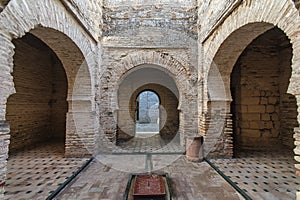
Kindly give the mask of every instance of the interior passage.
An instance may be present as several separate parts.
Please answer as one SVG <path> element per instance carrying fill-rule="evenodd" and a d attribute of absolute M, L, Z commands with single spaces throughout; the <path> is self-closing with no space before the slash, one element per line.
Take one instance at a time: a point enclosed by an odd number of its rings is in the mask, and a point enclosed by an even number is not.
<path fill-rule="evenodd" d="M 297 116 L 297 105 L 295 96 L 287 93 L 289 82 L 291 75 L 291 68 L 292 48 L 289 40 L 281 30 L 275 27 L 256 38 L 243 52 L 237 62 L 233 70 L 231 78 L 231 88 L 233 100 L 232 109 L 234 124 L 234 154 L 238 155 L 241 150 L 283 150 L 287 148 L 291 150 L 294 148 L 294 138 L 293 140 L 294 127 L 298 127 Z"/>
<path fill-rule="evenodd" d="M 43 142 L 54 140 L 62 141 L 61 144 L 64 145 L 66 129 L 66 120 L 67 104 L 66 100 L 67 92 L 67 82 L 64 69 L 60 61 L 52 50 L 43 42 L 33 35 L 28 33 L 20 39 L 13 40 L 16 47 L 14 58 L 14 69 L 13 74 L 16 91 L 17 92 L 9 97 L 7 104 L 7 111 L 6 118 L 10 126 L 10 131 L 11 139 L 9 147 L 11 153 L 21 151 L 25 149 L 29 149 Z"/>

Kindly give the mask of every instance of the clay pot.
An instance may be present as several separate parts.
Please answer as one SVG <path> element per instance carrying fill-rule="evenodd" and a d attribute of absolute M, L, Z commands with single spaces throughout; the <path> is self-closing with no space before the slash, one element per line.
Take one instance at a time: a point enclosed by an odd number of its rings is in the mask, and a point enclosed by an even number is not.
<path fill-rule="evenodd" d="M 194 162 L 199 162 L 203 160 L 202 143 L 203 145 L 203 136 L 190 136 L 186 137 L 186 156 L 187 160 Z"/>

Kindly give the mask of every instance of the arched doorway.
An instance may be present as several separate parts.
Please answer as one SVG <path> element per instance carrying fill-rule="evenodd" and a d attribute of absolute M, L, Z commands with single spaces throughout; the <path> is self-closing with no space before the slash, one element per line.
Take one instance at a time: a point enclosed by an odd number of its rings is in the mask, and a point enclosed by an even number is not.
<path fill-rule="evenodd" d="M 283 150 L 287 148 L 291 150 L 294 148 L 293 129 L 298 126 L 297 117 L 297 104 L 295 96 L 287 93 L 291 71 L 292 46 L 289 40 L 283 31 L 276 27 L 274 27 L 259 36 L 249 44 L 240 56 L 233 69 L 231 76 L 231 89 L 233 101 L 231 107 L 231 111 L 233 115 L 234 125 L 234 152 L 236 156 L 241 151 L 249 150 L 278 151 Z"/>
<path fill-rule="evenodd" d="M 295 96 L 287 92 L 292 72 L 292 63 L 293 51 L 291 42 L 285 33 L 280 28 L 267 23 L 250 23 L 232 32 L 221 45 L 214 58 L 213 66 L 210 70 L 208 82 L 212 87 L 208 86 L 210 98 L 216 102 L 210 101 L 209 106 L 221 101 L 225 105 L 223 114 L 227 116 L 224 129 L 218 129 L 222 134 L 220 138 L 225 143 L 216 145 L 219 150 L 227 146 L 233 149 L 234 159 L 213 161 L 219 169 L 229 176 L 232 181 L 237 183 L 251 198 L 259 198 L 268 199 L 281 195 L 285 198 L 295 198 L 296 189 L 299 185 L 294 174 L 294 154 L 292 150 L 294 146 L 293 136 L 294 128 L 298 126 L 297 117 L 297 104 Z M 284 177 L 285 185 L 278 184 L 278 176 Z M 253 173 L 260 174 L 262 176 L 248 176 Z M 216 111 L 222 110 L 215 106 Z M 246 173 L 242 173 L 241 167 Z M 233 140 L 233 145 L 229 142 Z M 253 31 L 248 34 L 249 30 Z"/>
<path fill-rule="evenodd" d="M 62 33 L 53 29 L 47 29 L 38 27 L 20 38 L 12 40 L 12 43 L 15 48 L 12 59 L 13 63 L 12 71 L 13 83 L 15 94 L 10 95 L 6 104 L 6 108 L 5 117 L 10 126 L 10 141 L 7 166 L 7 179 L 5 189 L 5 198 L 9 199 L 14 198 L 14 195 L 19 195 L 29 199 L 34 199 L 38 195 L 46 198 L 49 194 L 49 190 L 54 190 L 58 184 L 63 183 L 59 177 L 71 175 L 72 171 L 80 166 L 85 162 L 85 158 L 71 159 L 63 157 L 72 155 L 85 157 L 87 149 L 83 141 L 78 133 L 88 135 L 87 132 L 78 131 L 84 127 L 78 122 L 78 118 L 82 118 L 83 113 L 87 119 L 88 112 L 78 112 L 79 107 L 82 109 L 83 104 L 79 96 L 85 94 L 91 84 L 87 81 L 89 76 L 86 63 L 82 54 L 72 40 Z M 48 176 L 48 170 L 51 166 L 59 166 L 61 170 L 68 168 L 65 175 L 53 168 L 53 174 L 49 182 L 37 183 L 40 179 L 34 179 L 33 174 L 38 174 L 42 177 Z M 46 189 L 34 193 L 31 189 L 36 184 Z M 80 84 L 83 88 L 77 86 L 84 80 L 88 82 Z M 70 56 L 74 57 L 70 63 Z M 72 144 L 73 139 L 78 141 Z M 66 51 L 67 47 L 69 48 L 67 54 Z M 91 154 L 92 150 L 87 153 Z"/>
<path fill-rule="evenodd" d="M 136 103 L 135 122 L 135 137 L 144 137 L 151 136 L 157 134 L 159 134 L 160 128 L 160 101 L 159 97 L 156 93 L 156 92 L 150 90 L 146 90 L 139 93 L 137 97 L 135 103 Z"/>
<path fill-rule="evenodd" d="M 66 141 L 63 150 L 66 156 L 82 156 L 90 154 L 94 151 L 94 139 L 96 127 L 96 118 L 93 112 L 94 97 L 93 99 L 93 80 L 90 74 L 90 67 L 96 63 L 94 55 L 90 53 L 97 44 L 92 43 L 86 33 L 82 28 L 62 4 L 54 2 L 51 6 L 42 2 L 35 1 L 30 3 L 26 2 L 10 3 L 1 13 L 0 21 L 2 25 L 0 37 L 2 50 L 1 59 L 1 75 L 0 77 L 2 85 L 0 89 L 1 93 L 0 114 L 1 121 L 0 126 L 5 128 L 1 135 L 2 141 L 0 145 L 3 150 L 0 157 L 1 167 L 1 185 L 2 187 L 7 183 L 5 175 L 8 155 L 10 152 L 8 151 L 11 137 L 10 132 L 10 127 L 15 126 L 6 122 L 6 116 L 12 111 L 6 112 L 7 100 L 10 105 L 15 97 L 13 94 L 17 92 L 15 86 L 13 74 L 14 68 L 14 58 L 15 50 L 14 39 L 20 38 L 29 32 L 50 47 L 57 56 L 61 62 L 65 71 L 67 79 L 67 98 L 63 99 L 67 101 L 68 112 L 63 118 L 65 121 L 65 129 L 64 134 L 59 134 L 53 137 L 65 138 Z M 52 19 L 59 18 L 63 15 L 66 16 L 64 23 Z M 25 7 L 29 9 L 21 9 L 22 12 L 15 12 L 12 16 L 11 11 L 16 11 Z M 26 114 L 18 117 L 23 119 L 30 116 Z M 59 128 L 64 121 L 60 119 L 54 119 L 59 121 Z M 38 79 L 43 79 L 48 80 L 48 77 L 38 77 Z M 28 199 L 34 199 L 33 197 L 21 196 Z M 54 105 L 54 101 L 50 101 L 46 103 Z M 30 43 L 28 46 L 35 47 L 34 43 Z M 39 57 L 35 62 L 42 62 Z M 84 134 L 85 138 L 79 136 L 79 134 Z M 37 100 L 32 98 L 32 104 Z M 28 138 L 23 142 L 28 144 Z M 61 133 L 63 131 L 53 128 Z M 35 12 L 30 11 L 35 7 Z M 31 71 L 36 77 L 35 71 Z M 57 111 L 58 107 L 52 109 Z M 46 83 L 41 82 L 40 86 Z M 32 124 L 32 128 L 37 124 Z M 45 9 L 49 12 L 44 13 Z M 25 103 L 22 107 L 26 107 Z M 12 181 L 17 185 L 16 181 Z M 29 94 L 27 99 L 30 99 Z"/>
<path fill-rule="evenodd" d="M 35 199 L 37 194 L 45 198 L 49 193 L 46 188 L 46 183 L 36 183 L 47 175 L 50 163 L 59 165 L 57 161 L 65 156 L 66 126 L 66 114 L 68 110 L 67 95 L 68 86 L 66 73 L 60 60 L 51 48 L 37 37 L 29 32 L 22 37 L 12 41 L 15 47 L 15 53 L 13 57 L 14 66 L 12 75 L 14 79 L 14 85 L 16 92 L 8 98 L 6 105 L 6 119 L 10 126 L 10 140 L 7 167 L 7 176 L 4 199 L 12 199 L 19 195 L 29 199 Z M 35 194 L 31 188 L 37 184 L 42 188 Z M 33 179 L 34 173 L 39 175 L 38 179 Z M 58 181 L 53 174 L 52 183 Z M 52 173 L 59 174 L 54 168 Z"/>
<path fill-rule="evenodd" d="M 158 135 L 161 138 L 167 142 L 179 136 L 179 122 L 180 124 L 179 118 L 178 103 L 178 99 L 174 93 L 168 88 L 160 84 L 156 84 L 150 83 L 151 84 L 146 84 L 140 87 L 134 91 L 130 98 L 129 103 L 129 111 L 130 115 L 128 117 L 136 122 L 136 116 L 138 108 L 136 102 L 137 98 L 144 92 L 150 92 L 153 96 L 152 110 L 149 110 L 148 116 L 143 120 L 152 122 L 157 125 L 155 126 L 156 130 L 154 132 L 152 128 L 152 130 L 148 136 Z M 142 135 L 136 134 L 132 137 L 138 137 Z M 143 93 L 145 94 L 145 100 L 147 100 L 147 93 Z M 151 108 L 150 104 L 148 108 Z M 151 113 L 152 115 L 152 120 L 151 117 Z M 141 118 L 141 116 L 138 117 Z"/>
<path fill-rule="evenodd" d="M 53 51 L 43 42 L 32 34 L 28 33 L 20 39 L 15 39 L 13 42 L 15 46 L 14 65 L 14 69 L 13 74 L 16 93 L 10 96 L 7 103 L 7 110 L 6 117 L 11 129 L 10 153 L 14 153 L 23 149 L 32 148 L 45 142 L 58 141 L 64 153 L 66 126 L 66 114 L 68 109 L 67 98 L 67 80 L 65 72 L 61 62 Z"/>
<path fill-rule="evenodd" d="M 178 91 L 175 83 L 171 77 L 165 72 L 153 65 L 145 65 L 127 73 L 121 82 L 119 87 L 118 94 L 119 109 L 118 112 L 118 124 L 117 138 L 118 144 L 127 149 L 134 149 L 134 151 L 140 151 L 134 146 L 138 146 L 142 149 L 150 145 L 145 144 L 150 142 L 153 147 L 152 150 L 158 150 L 172 141 L 177 145 L 180 146 L 180 136 L 179 129 L 180 117 L 178 107 L 179 102 L 178 97 Z"/>

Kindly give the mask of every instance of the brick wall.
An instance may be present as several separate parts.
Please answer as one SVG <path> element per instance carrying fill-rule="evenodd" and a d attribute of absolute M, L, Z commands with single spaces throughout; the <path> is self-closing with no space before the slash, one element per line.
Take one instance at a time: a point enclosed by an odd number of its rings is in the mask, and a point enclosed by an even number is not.
<path fill-rule="evenodd" d="M 53 55 L 52 56 L 52 75 L 52 87 L 51 108 L 51 129 L 52 137 L 56 139 L 61 139 L 59 140 L 65 139 L 66 127 L 66 114 L 68 110 L 68 104 L 66 100 L 67 98 L 67 85 L 68 87 L 65 71 L 61 63 L 55 54 Z"/>
<path fill-rule="evenodd" d="M 286 94 L 291 70 L 290 64 L 291 56 L 291 48 L 287 39 L 284 34 L 278 29 L 272 29 L 259 37 L 248 46 L 239 59 L 232 73 L 232 92 L 234 101 L 233 108 L 235 123 L 234 128 L 236 148 L 249 149 L 276 148 L 281 143 L 293 148 L 293 129 L 297 124 L 297 109 L 295 99 L 292 95 Z M 281 47 L 280 41 L 287 41 L 287 45 Z"/>
<path fill-rule="evenodd" d="M 123 75 L 132 69 L 137 68 L 141 65 L 146 64 L 154 64 L 168 72 L 175 81 L 180 92 L 179 104 L 181 109 L 179 130 L 183 144 L 185 134 L 193 135 L 198 133 L 197 86 L 198 68 L 197 19 L 197 0 L 191 0 L 186 1 L 180 0 L 173 1 L 169 0 L 163 0 L 156 2 L 147 0 L 131 1 L 116 0 L 118 1 L 103 0 L 103 24 L 102 31 L 103 35 L 102 42 L 103 47 L 102 52 L 102 73 L 100 78 L 102 87 L 98 92 L 100 124 L 104 134 L 110 141 L 114 141 L 117 126 L 123 126 L 120 122 L 116 120 L 116 111 L 118 106 L 116 92 L 117 88 L 121 81 Z M 132 132 L 131 129 L 125 132 Z M 103 137 L 99 137 L 100 142 Z"/>
<path fill-rule="evenodd" d="M 102 27 L 102 1 L 96 0 L 84 0 L 86 1 L 78 0 L 60 0 L 67 8 L 72 14 L 80 22 L 93 38 L 94 40 L 98 41 L 98 37 L 102 36 L 101 35 L 101 30 L 98 26 Z"/>
<path fill-rule="evenodd" d="M 280 111 L 279 115 L 280 123 L 280 137 L 282 144 L 292 149 L 295 147 L 293 135 L 294 133 L 294 128 L 299 126 L 297 119 L 298 114 L 297 109 L 298 109 L 296 97 L 294 95 L 287 93 L 288 87 L 289 87 L 292 70 L 291 66 L 292 62 L 293 51 L 292 46 L 288 38 L 285 35 L 283 40 L 278 40 L 280 41 L 279 58 L 280 76 L 279 80 L 280 102 Z"/>
<path fill-rule="evenodd" d="M 49 48 L 35 37 L 29 34 L 20 39 L 14 40 L 14 43 L 16 47 L 14 58 L 14 70 L 13 74 L 16 91 L 16 94 L 12 95 L 8 100 L 7 107 L 7 113 L 6 117 L 11 127 L 11 136 L 10 153 L 25 147 L 30 147 L 37 143 L 47 140 L 54 137 L 64 137 L 65 131 L 66 96 L 66 78 L 61 63 Z"/>
<path fill-rule="evenodd" d="M 8 145 L 10 141 L 10 130 L 9 126 L 6 122 L 6 110 L 8 97 L 15 93 L 14 81 L 12 74 L 14 68 L 13 57 L 15 53 L 14 48 L 13 39 L 22 37 L 29 31 L 45 42 L 57 55 L 63 64 L 68 78 L 68 97 L 76 97 L 68 100 L 69 108 L 68 117 L 69 121 L 66 122 L 67 135 L 70 135 L 66 147 L 66 156 L 82 156 L 84 151 L 86 152 L 86 146 L 90 150 L 89 154 L 93 153 L 95 143 L 94 136 L 98 127 L 98 118 L 96 118 L 94 98 L 96 81 L 95 77 L 100 68 L 101 59 L 97 57 L 101 51 L 97 46 L 96 42 L 63 5 L 60 0 L 46 0 L 42 1 L 28 0 L 11 0 L 9 4 L 2 10 L 4 4 L 0 5 L 0 10 L 1 14 L 0 19 L 0 33 L 0 52 L 1 73 L 0 102 L 0 141 L 0 164 L 0 199 L 3 194 L 3 186 L 5 181 L 6 165 L 6 161 L 8 157 Z M 74 103 L 76 107 L 85 107 L 85 112 L 77 112 L 76 117 L 80 119 L 80 123 L 74 128 L 72 118 L 75 115 L 73 111 Z M 80 141 L 78 142 L 78 132 L 84 135 L 84 144 Z M 75 83 L 84 87 L 74 87 L 74 77 L 80 80 Z M 95 12 L 95 6 L 91 9 Z M 79 145 L 72 145 L 77 144 L 81 142 Z"/>

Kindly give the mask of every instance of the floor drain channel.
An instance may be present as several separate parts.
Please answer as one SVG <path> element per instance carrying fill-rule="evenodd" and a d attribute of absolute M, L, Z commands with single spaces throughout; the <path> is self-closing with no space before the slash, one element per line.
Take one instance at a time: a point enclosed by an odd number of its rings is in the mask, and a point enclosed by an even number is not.
<path fill-rule="evenodd" d="M 52 192 L 53 191 L 49 192 L 52 193 L 45 199 L 47 200 L 51 200 L 63 190 L 74 178 L 90 164 L 94 158 L 93 157 L 88 160 L 88 161 L 83 164 L 81 168 L 80 168 L 71 176 L 61 185 L 54 191 Z"/>

